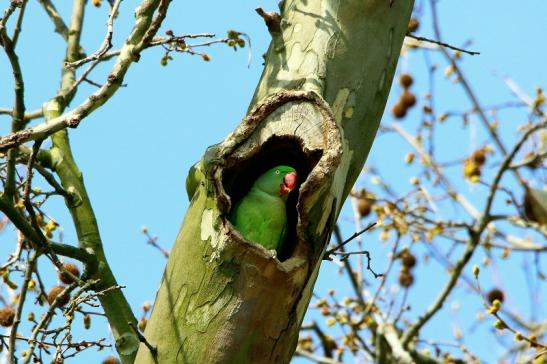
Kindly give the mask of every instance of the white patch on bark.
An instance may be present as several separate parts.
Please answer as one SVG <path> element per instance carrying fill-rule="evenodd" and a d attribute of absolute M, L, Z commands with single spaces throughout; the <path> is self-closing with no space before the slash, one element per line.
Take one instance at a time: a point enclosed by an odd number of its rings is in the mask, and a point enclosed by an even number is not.
<path fill-rule="evenodd" d="M 202 218 L 200 226 L 200 236 L 202 241 L 210 240 L 210 243 L 213 249 L 212 253 L 209 260 L 211 262 L 220 258 L 222 252 L 226 244 L 227 240 L 226 235 L 216 231 L 215 229 L 214 222 L 215 218 L 213 209 L 205 209 L 202 214 Z"/>
<path fill-rule="evenodd" d="M 333 115 L 334 115 L 336 121 L 339 123 L 341 122 L 346 103 L 350 94 L 350 89 L 346 88 L 343 88 L 338 91 L 335 100 L 332 106 Z"/>
<path fill-rule="evenodd" d="M 202 214 L 202 218 L 200 227 L 201 233 L 201 240 L 205 241 L 212 237 L 214 235 L 213 218 L 213 210 L 211 209 L 205 209 Z"/>

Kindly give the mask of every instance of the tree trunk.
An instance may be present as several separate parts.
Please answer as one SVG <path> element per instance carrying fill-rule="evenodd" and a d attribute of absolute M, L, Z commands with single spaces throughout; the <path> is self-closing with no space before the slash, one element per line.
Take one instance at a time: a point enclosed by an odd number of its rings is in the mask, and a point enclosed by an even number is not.
<path fill-rule="evenodd" d="M 143 345 L 139 348 L 137 363 L 288 363 L 297 344 L 299 328 L 307 308 L 323 255 L 342 205 L 361 170 L 376 133 L 385 105 L 414 1 L 395 0 L 391 5 L 389 0 L 285 0 L 281 6 L 281 18 L 262 12 L 273 39 L 266 56 L 266 65 L 246 118 L 223 142 L 209 148 L 200 162 L 189 172 L 187 187 L 191 203 L 170 256 L 145 334 L 149 343 L 157 348 L 156 355 Z M 255 179 L 267 169 L 280 164 L 287 164 L 296 167 L 301 182 L 298 194 L 288 201 L 289 234 L 283 250 L 278 256 L 251 242 L 244 240 L 227 219 L 231 206 L 246 193 Z"/>

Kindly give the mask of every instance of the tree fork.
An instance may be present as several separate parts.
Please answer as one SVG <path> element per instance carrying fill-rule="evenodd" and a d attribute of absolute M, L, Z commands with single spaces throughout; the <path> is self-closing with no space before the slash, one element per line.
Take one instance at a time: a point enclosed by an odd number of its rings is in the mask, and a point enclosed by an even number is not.
<path fill-rule="evenodd" d="M 266 57 L 266 65 L 246 118 L 223 142 L 209 148 L 200 162 L 191 169 L 187 181 L 187 188 L 191 203 L 170 256 L 145 334 L 149 343 L 158 349 L 155 355 L 144 345 L 139 348 L 136 363 L 276 363 L 289 361 L 296 347 L 299 329 L 310 299 L 323 255 L 343 202 L 360 172 L 374 138 L 384 108 L 412 8 L 413 1 L 396 1 L 391 8 L 388 1 L 330 0 L 301 2 L 285 0 L 282 4 L 280 32 L 271 32 L 273 39 Z M 301 184 L 298 191 L 288 202 L 289 232 L 285 250 L 278 255 L 243 239 L 227 219 L 231 206 L 246 193 L 254 179 L 267 169 L 278 164 L 290 164 L 297 169 Z"/>

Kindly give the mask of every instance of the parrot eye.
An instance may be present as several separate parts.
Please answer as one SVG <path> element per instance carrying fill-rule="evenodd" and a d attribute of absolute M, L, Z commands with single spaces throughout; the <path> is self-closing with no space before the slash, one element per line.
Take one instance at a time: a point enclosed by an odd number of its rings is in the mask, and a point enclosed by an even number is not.
<path fill-rule="evenodd" d="M 279 175 L 280 174 L 280 170 L 277 170 L 276 169 L 275 174 Z"/>

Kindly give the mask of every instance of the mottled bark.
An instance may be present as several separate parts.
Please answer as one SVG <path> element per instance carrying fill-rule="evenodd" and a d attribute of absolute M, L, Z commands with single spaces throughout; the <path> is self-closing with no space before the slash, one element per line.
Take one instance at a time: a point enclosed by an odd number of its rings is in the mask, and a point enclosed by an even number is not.
<path fill-rule="evenodd" d="M 395 1 L 391 8 L 388 0 L 367 1 L 359 0 L 286 1 L 282 4 L 281 21 L 278 28 L 273 17 L 267 20 L 273 40 L 266 56 L 266 65 L 247 116 L 235 131 L 220 144 L 210 147 L 201 161 L 190 171 L 187 187 L 191 203 L 172 251 L 145 334 L 149 342 L 158 348 L 156 358 L 143 344 L 138 351 L 137 363 L 280 363 L 289 361 L 296 346 L 299 328 L 308 305 L 325 248 L 342 205 L 361 170 L 375 135 L 384 108 L 412 8 L 413 1 Z M 289 199 L 289 233 L 286 248 L 279 256 L 243 239 L 226 219 L 231 207 L 248 189 L 255 178 L 267 169 L 278 164 L 291 164 L 298 170 L 301 183 L 298 194 Z"/>

